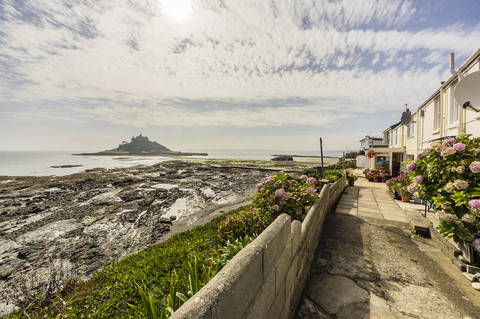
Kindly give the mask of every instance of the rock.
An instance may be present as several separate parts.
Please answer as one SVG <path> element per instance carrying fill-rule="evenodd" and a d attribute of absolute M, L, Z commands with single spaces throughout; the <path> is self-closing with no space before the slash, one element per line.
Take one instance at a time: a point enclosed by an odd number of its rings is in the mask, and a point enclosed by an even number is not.
<path fill-rule="evenodd" d="M 18 282 L 25 278 L 40 276 L 39 269 L 49 269 L 51 261 L 60 259 L 71 266 L 71 273 L 86 280 L 96 271 L 113 260 L 141 250 L 161 241 L 175 227 L 175 232 L 191 228 L 210 219 L 210 213 L 220 207 L 225 208 L 237 201 L 242 202 L 251 198 L 258 182 L 264 178 L 265 171 L 258 169 L 240 169 L 177 161 L 167 161 L 152 166 L 106 170 L 96 169 L 66 176 L 50 177 L 16 177 L 14 181 L 0 184 L 0 292 L 7 291 L 19 292 Z M 174 216 L 160 217 L 179 201 L 185 204 Z M 204 198 L 204 189 L 209 189 L 224 200 L 219 204 L 212 200 Z M 160 189 L 153 186 L 160 184 L 178 185 L 170 189 Z M 10 300 L 0 294 L 0 304 Z M 40 280 L 39 285 L 48 280 L 47 276 Z M 181 217 L 188 212 L 188 218 Z"/>
<path fill-rule="evenodd" d="M 282 156 L 278 156 L 271 159 L 273 161 L 293 161 L 293 157 L 292 156 L 284 155 L 280 155 Z"/>
<path fill-rule="evenodd" d="M 296 316 L 295 319 L 330 319 L 330 316 L 324 313 L 321 308 L 316 305 L 315 303 L 310 300 L 306 298 L 305 298 L 300 305 Z"/>
<path fill-rule="evenodd" d="M 473 288 L 477 290 L 480 290 L 480 282 L 473 282 L 472 285 Z"/>

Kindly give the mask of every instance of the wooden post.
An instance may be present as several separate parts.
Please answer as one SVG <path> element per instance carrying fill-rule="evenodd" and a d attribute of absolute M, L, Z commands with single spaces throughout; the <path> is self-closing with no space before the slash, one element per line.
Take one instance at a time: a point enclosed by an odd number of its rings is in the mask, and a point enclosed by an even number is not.
<path fill-rule="evenodd" d="M 322 138 L 320 138 L 320 146 L 321 158 L 322 174 L 322 178 L 324 179 L 325 177 L 324 166 L 323 151 Z"/>

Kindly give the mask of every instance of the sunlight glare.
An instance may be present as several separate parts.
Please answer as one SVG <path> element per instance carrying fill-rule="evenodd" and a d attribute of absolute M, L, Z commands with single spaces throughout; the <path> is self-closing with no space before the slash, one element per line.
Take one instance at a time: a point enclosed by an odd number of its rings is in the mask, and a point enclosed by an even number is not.
<path fill-rule="evenodd" d="M 190 0 L 164 0 L 162 1 L 164 12 L 173 19 L 178 21 L 186 19 L 191 12 L 192 11 L 191 2 Z"/>

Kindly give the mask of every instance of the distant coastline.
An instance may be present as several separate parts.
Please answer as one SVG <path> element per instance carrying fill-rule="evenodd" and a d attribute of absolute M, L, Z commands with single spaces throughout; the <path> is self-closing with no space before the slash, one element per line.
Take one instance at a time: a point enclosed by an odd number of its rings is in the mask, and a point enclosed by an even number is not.
<path fill-rule="evenodd" d="M 199 153 L 193 152 L 177 152 L 173 151 L 169 152 L 138 152 L 140 153 L 127 152 L 104 151 L 102 151 L 104 152 L 88 153 L 84 153 L 72 154 L 70 155 L 81 156 L 168 156 L 208 156 L 208 153 L 204 153 L 200 152 Z"/>
<path fill-rule="evenodd" d="M 309 158 L 321 158 L 321 156 L 317 155 L 297 155 L 279 154 L 273 154 L 275 155 L 270 155 L 275 157 L 284 156 L 296 157 Z M 325 155 L 322 157 L 327 158 L 338 158 L 335 156 L 329 156 Z"/>
<path fill-rule="evenodd" d="M 71 155 L 90 156 L 168 156 L 208 156 L 208 154 L 204 152 L 187 152 L 173 151 L 163 145 L 158 143 L 154 141 L 150 141 L 149 138 L 141 134 L 138 136 L 132 137 L 130 142 L 124 141 L 116 148 L 104 151 L 92 153 L 87 153 L 73 154 Z"/>

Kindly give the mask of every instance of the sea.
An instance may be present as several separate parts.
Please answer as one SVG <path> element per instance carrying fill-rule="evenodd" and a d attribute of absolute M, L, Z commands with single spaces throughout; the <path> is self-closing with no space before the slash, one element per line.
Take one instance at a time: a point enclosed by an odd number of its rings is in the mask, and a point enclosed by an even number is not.
<path fill-rule="evenodd" d="M 72 155 L 79 152 L 53 151 L 0 151 L 0 176 L 60 176 L 72 174 L 95 168 L 121 168 L 130 167 L 138 165 L 153 165 L 165 161 L 171 160 L 172 158 L 160 156 L 94 156 Z M 206 152 L 209 156 L 196 156 L 197 158 L 228 159 L 271 159 L 275 155 L 281 154 L 288 155 L 313 156 L 319 156 L 319 151 L 252 150 L 203 150 L 200 152 Z M 342 151 L 327 151 L 323 156 L 336 157 L 341 157 Z M 74 165 L 76 167 L 62 167 L 62 166 Z"/>

